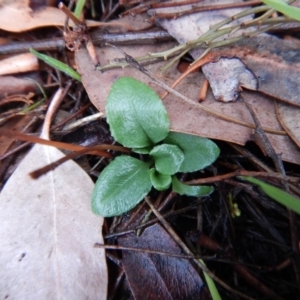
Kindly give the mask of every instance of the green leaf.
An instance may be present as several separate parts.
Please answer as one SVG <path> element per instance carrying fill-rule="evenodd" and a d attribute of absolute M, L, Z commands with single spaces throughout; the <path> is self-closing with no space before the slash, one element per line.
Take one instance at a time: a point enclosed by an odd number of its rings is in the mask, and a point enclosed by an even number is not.
<path fill-rule="evenodd" d="M 161 100 L 155 91 L 143 83 L 129 77 L 123 77 L 115 81 L 109 94 L 106 107 L 107 120 L 110 126 L 111 133 L 118 142 L 127 147 L 134 148 L 143 148 L 154 144 L 164 139 L 168 135 L 170 123 L 167 112 Z"/>
<path fill-rule="evenodd" d="M 267 195 L 276 201 L 292 210 L 297 213 L 300 214 L 300 199 L 299 199 L 280 189 L 257 179 L 252 177 L 249 177 L 239 176 L 240 179 L 245 180 L 258 185 Z"/>
<path fill-rule="evenodd" d="M 104 217 L 109 217 L 119 215 L 128 211 L 137 205 L 149 192 L 152 186 L 150 179 L 149 165 L 146 163 L 129 156 L 121 156 L 114 159 L 101 173 L 95 185 L 92 196 L 92 208 L 93 212 Z"/>
<path fill-rule="evenodd" d="M 172 179 L 172 190 L 176 192 L 181 195 L 193 196 L 197 197 L 202 196 L 206 196 L 210 194 L 214 191 L 214 188 L 210 186 L 193 186 L 187 185 L 179 181 L 176 176 L 173 176 Z"/>
<path fill-rule="evenodd" d="M 175 132 L 170 132 L 164 142 L 170 144 L 177 145 L 183 151 L 184 155 L 184 160 L 180 167 L 179 172 L 192 172 L 200 170 L 212 164 L 216 160 L 219 155 L 220 151 L 218 147 L 215 143 L 208 139 L 196 136 Z"/>
<path fill-rule="evenodd" d="M 29 51 L 43 61 L 54 68 L 55 68 L 61 71 L 71 77 L 79 81 L 81 81 L 81 77 L 77 72 L 67 65 L 58 60 L 44 54 L 38 52 L 31 48 L 30 47 Z"/>
<path fill-rule="evenodd" d="M 288 4 L 283 1 L 279 0 L 262 0 L 262 2 L 263 2 L 272 8 L 296 20 L 300 21 L 300 9 L 296 7 L 288 5 Z"/>
<path fill-rule="evenodd" d="M 156 171 L 155 168 L 151 168 L 153 169 L 150 169 L 150 177 L 152 184 L 156 190 L 161 191 L 168 189 L 170 187 L 171 183 L 172 180 L 170 175 L 168 175 L 162 174 Z"/>
<path fill-rule="evenodd" d="M 158 172 L 165 174 L 172 175 L 178 172 L 181 165 L 184 159 L 184 155 L 182 151 L 178 146 L 174 145 L 166 144 L 155 146 L 149 154 L 154 158 L 155 162 L 155 166 Z"/>
<path fill-rule="evenodd" d="M 139 148 L 133 148 L 132 151 L 139 154 L 149 154 L 153 147 L 151 146 L 147 147 Z"/>

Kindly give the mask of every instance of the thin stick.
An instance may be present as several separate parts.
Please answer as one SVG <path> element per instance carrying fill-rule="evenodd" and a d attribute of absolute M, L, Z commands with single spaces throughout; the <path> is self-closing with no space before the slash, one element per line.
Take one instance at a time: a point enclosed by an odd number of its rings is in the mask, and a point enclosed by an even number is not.
<path fill-rule="evenodd" d="M 71 159 L 75 159 L 75 158 L 84 154 L 101 155 L 102 157 L 102 150 L 113 150 L 117 151 L 126 149 L 124 147 L 102 144 L 104 145 L 99 145 L 90 147 L 86 147 L 86 149 L 85 149 L 71 153 L 49 164 L 34 171 L 29 174 L 32 178 L 36 179 L 50 171 L 54 170 L 63 163 Z M 113 156 L 109 153 L 103 152 L 109 155 L 110 155 L 111 158 Z M 124 152 L 130 152 L 129 148 L 128 150 Z"/>
<path fill-rule="evenodd" d="M 278 172 L 285 176 L 285 172 L 282 161 L 280 156 L 275 153 L 275 151 L 270 142 L 262 127 L 260 122 L 252 108 L 243 98 L 244 97 L 240 96 L 250 113 L 256 126 L 255 131 L 253 135 L 254 140 L 259 144 L 267 155 L 272 158 Z"/>
<path fill-rule="evenodd" d="M 74 15 L 61 1 L 58 6 L 58 8 L 64 12 L 66 16 L 72 20 L 74 24 L 76 24 L 78 26 L 82 26 L 85 24 L 82 22 L 76 17 Z"/>
<path fill-rule="evenodd" d="M 239 176 L 249 176 L 258 177 L 273 178 L 294 183 L 298 183 L 300 182 L 300 178 L 298 177 L 287 177 L 279 173 L 271 172 L 273 173 L 263 172 L 258 172 L 242 170 L 238 170 L 229 173 L 206 178 L 196 179 L 184 182 L 185 184 L 194 185 L 204 184 L 217 182 L 234 177 Z"/>
<path fill-rule="evenodd" d="M 32 143 L 36 143 L 44 145 L 51 146 L 61 149 L 73 151 L 80 151 L 86 149 L 87 147 L 60 142 L 43 139 L 38 137 L 25 134 L 18 132 L 11 131 L 6 129 L 0 128 L 0 135 L 2 135 L 24 141 Z M 104 153 L 109 154 L 105 152 L 104 152 Z"/>

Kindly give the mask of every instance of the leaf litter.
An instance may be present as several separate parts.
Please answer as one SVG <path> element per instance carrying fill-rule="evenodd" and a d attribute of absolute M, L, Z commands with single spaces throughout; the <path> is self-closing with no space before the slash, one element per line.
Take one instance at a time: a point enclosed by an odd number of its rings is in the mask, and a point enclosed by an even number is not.
<path fill-rule="evenodd" d="M 244 144 L 251 139 L 252 130 L 214 117 L 193 106 L 185 104 L 170 94 L 164 101 L 171 119 L 171 130 L 185 132 L 221 140 L 231 141 L 240 144 Z M 267 133 L 269 140 L 277 153 L 281 153 L 284 160 L 299 164 L 299 149 L 285 134 L 276 116 L 274 96 L 280 95 L 282 101 L 290 101 L 283 91 L 278 94 L 278 82 L 275 91 L 268 87 L 267 81 L 258 86 L 256 81 L 266 79 L 257 75 L 243 60 L 248 54 L 247 50 L 237 57 L 242 63 L 245 70 L 255 76 L 249 78 L 255 83 L 247 88 L 261 92 L 243 90 L 243 95 L 253 108 L 264 128 L 271 129 L 282 133 L 278 134 Z M 100 111 L 104 112 L 106 94 L 111 82 L 122 76 L 131 76 L 152 86 L 158 93 L 162 93 L 161 88 L 157 87 L 143 74 L 130 67 L 120 70 L 110 70 L 102 74 L 96 72 L 88 73 L 94 67 L 89 63 L 84 50 L 79 52 L 75 54 L 76 62 L 84 84 L 92 102 Z M 203 105 L 233 118 L 252 123 L 249 113 L 242 103 L 237 102 L 228 104 L 216 102 L 213 94 L 209 91 Z M 204 81 L 203 74 L 195 73 L 189 75 L 177 89 L 183 94 L 196 101 L 199 88 Z M 174 66 L 163 73 L 159 72 L 165 63 L 158 63 L 154 65 L 148 65 L 147 68 L 154 74 L 170 85 L 180 74 Z M 171 43 L 167 45 L 160 45 L 155 48 L 151 46 L 144 46 L 142 50 L 135 47 L 121 47 L 125 52 L 134 57 L 140 57 L 150 52 L 161 52 L 172 47 Z M 110 64 L 121 55 L 114 49 L 106 48 L 105 50 L 98 49 L 102 64 Z M 269 74 L 275 71 L 270 66 L 273 56 L 269 55 L 254 71 L 267 67 Z M 247 86 L 248 78 L 241 84 L 239 80 L 233 93 L 242 92 L 241 87 Z M 257 44 L 256 50 L 252 50 L 253 61 L 255 61 L 255 51 L 264 45 L 267 45 L 269 41 L 266 37 L 263 43 Z M 130 267 L 126 271 L 129 281 L 134 280 L 135 274 Z M 96 82 L 104 82 L 104 88 L 96 92 Z M 285 78 L 283 74 L 279 74 L 275 81 L 282 82 Z M 234 57 L 235 47 L 233 46 L 230 54 L 224 56 Z M 289 45 L 283 41 L 283 54 Z M 280 62 L 288 68 L 287 62 L 283 58 Z M 135 287 L 131 286 L 133 293 L 140 292 Z M 278 38 L 274 43 L 282 43 Z M 181 30 L 181 32 L 189 32 L 189 30 Z M 227 77 L 229 72 L 223 72 Z M 141 299 L 142 295 L 135 297 Z M 128 256 L 124 252 L 124 257 Z"/>
<path fill-rule="evenodd" d="M 133 294 L 136 299 L 199 299 L 204 285 L 203 281 L 189 260 L 149 253 L 126 251 L 122 251 L 124 269 L 127 277 Z M 122 237 L 118 239 L 118 244 L 123 246 L 148 249 L 175 254 L 182 254 L 182 250 L 165 230 L 158 223 L 147 228 L 140 237 L 132 234 Z"/>
<path fill-rule="evenodd" d="M 244 132 L 242 126 L 237 126 L 241 129 L 236 128 L 232 132 L 230 125 L 226 122 L 219 120 L 211 121 L 213 120 L 210 115 L 205 114 L 206 118 L 202 122 L 198 122 L 198 119 L 191 118 L 191 123 L 194 123 L 200 128 L 194 128 L 193 124 L 189 124 L 189 126 L 184 126 L 180 125 L 183 131 L 190 132 L 194 132 L 194 134 L 199 134 L 201 127 L 205 127 L 206 131 L 212 130 L 213 132 L 218 130 L 224 127 L 224 132 L 223 130 L 216 139 L 223 139 L 223 134 L 225 137 L 228 133 L 228 140 L 235 139 L 235 135 L 239 135 L 239 131 L 243 131 L 241 133 L 240 140 L 243 140 L 244 142 L 235 142 L 238 143 L 243 144 L 249 139 L 250 135 L 250 130 Z M 269 115 L 272 120 L 271 123 L 267 122 L 264 123 L 264 118 L 260 117 L 263 124 L 272 128 L 272 129 L 277 127 L 278 130 L 283 129 L 272 119 L 275 114 L 273 99 L 266 96 L 261 95 L 257 93 L 249 92 L 243 92 L 246 96 L 253 97 L 252 101 L 260 104 L 256 106 L 256 111 L 259 115 L 263 109 L 261 106 L 262 101 L 271 102 L 265 106 L 266 110 L 265 111 L 266 115 Z M 272 139 L 273 134 L 271 137 L 271 141 L 277 152 L 283 152 L 284 159 L 291 161 L 299 163 L 299 156 L 297 159 L 297 148 L 293 146 L 289 140 L 284 137 L 287 140 L 280 140 L 281 136 L 277 135 Z M 110 72 L 110 81 L 101 83 L 104 85 L 104 93 L 100 95 L 101 100 L 95 101 L 94 103 L 102 112 L 104 107 L 103 103 L 106 91 L 109 90 L 110 83 L 115 79 L 123 74 L 119 72 L 115 73 L 114 70 L 107 72 L 107 76 Z M 192 84 L 186 87 L 186 91 L 199 89 L 199 87 L 204 80 L 203 76 L 199 73 L 194 75 L 189 75 L 189 79 L 185 81 L 185 85 L 191 82 Z M 193 111 L 195 106 L 189 106 L 185 104 L 183 105 L 178 105 L 177 120 L 173 117 L 172 122 L 172 126 L 176 126 L 177 122 L 184 116 L 183 112 L 188 111 Z M 210 99 L 211 101 L 210 105 L 220 107 L 222 112 L 231 113 L 231 111 L 227 112 L 225 106 L 219 103 L 215 104 L 216 102 L 213 97 L 209 92 L 207 99 Z M 175 68 L 173 70 L 176 76 L 173 77 L 167 73 L 163 74 L 165 80 L 170 84 L 174 81 L 177 75 L 178 78 L 179 74 Z M 100 88 L 91 88 L 88 92 L 93 100 L 99 96 L 95 94 L 97 94 Z M 174 97 L 169 96 L 165 101 L 169 101 L 169 107 L 179 104 Z M 134 48 L 135 51 L 130 52 L 132 47 L 126 47 L 128 48 L 123 48 L 134 56 L 138 55 L 137 48 Z M 106 56 L 102 57 L 108 62 L 119 56 L 119 53 L 115 52 L 109 60 Z M 97 72 L 93 72 L 94 68 L 91 64 L 87 63 L 87 67 L 88 71 L 92 73 L 92 77 Z M 146 77 L 136 72 L 134 76 L 138 79 L 145 77 L 145 81 L 152 85 Z M 153 68 L 151 65 L 149 68 L 159 76 L 161 76 L 159 68 Z M 251 122 L 251 118 L 247 114 L 247 112 L 242 112 L 245 113 L 238 116 L 242 119 L 246 116 L 245 120 L 248 117 L 248 121 Z M 151 49 L 147 48 L 149 51 L 153 52 L 159 50 L 156 46 Z M 263 226 L 259 232 L 263 231 L 265 229 L 270 227 L 268 226 Z M 84 84 L 87 86 L 89 86 L 88 77 Z M 243 108 L 237 106 L 239 111 L 243 111 Z M 258 213 L 259 210 L 255 206 L 255 213 Z M 201 111 L 199 109 L 197 117 L 201 115 Z M 254 205 L 252 201 L 246 205 Z M 243 238 L 239 241 L 243 246 Z M 101 81 L 107 77 L 103 76 L 100 79 Z M 272 122 L 276 123 L 276 126 L 273 127 Z M 279 150 L 285 147 L 284 152 Z M 130 75 L 130 72 L 126 73 L 127 70 L 123 72 Z M 207 136 L 205 132 L 201 136 Z M 288 150 L 291 154 L 288 158 Z M 274 253 L 274 251 L 269 251 L 270 254 Z M 97 77 L 98 82 L 98 86 L 99 85 L 99 77 Z M 255 215 L 253 211 L 253 218 L 255 218 Z M 196 91 L 194 94 L 196 100 Z M 189 116 L 185 118 L 184 123 Z M 156 89 L 161 92 L 160 88 Z M 215 132 L 215 136 L 218 136 L 216 132 Z M 169 44 L 167 48 L 171 47 Z M 236 111 L 232 114 L 235 115 Z M 89 79 L 92 80 L 91 76 Z M 235 105 L 239 103 L 234 103 Z M 249 250 L 247 247 L 247 252 Z M 83 68 L 81 63 L 82 70 Z M 245 211 L 242 212 L 245 214 Z M 105 51 L 109 49 L 107 48 Z M 282 145 L 285 144 L 286 146 Z"/>
<path fill-rule="evenodd" d="M 90 201 L 93 187 L 93 183 L 88 175 L 74 161 L 68 161 L 53 171 L 36 180 L 31 179 L 28 174 L 37 168 L 48 164 L 62 157 L 62 153 L 55 148 L 39 145 L 35 145 L 30 151 L 7 182 L 0 195 L 0 214 L 1 222 L 0 233 L 1 243 L 0 262 L 1 266 L 0 277 L 0 295 L 1 299 L 86 299 L 106 299 L 107 283 L 107 272 L 104 250 L 92 248 L 96 241 L 102 241 L 102 230 L 103 218 L 95 215 L 91 212 Z M 49 114 L 45 122 L 42 133 L 42 138 L 49 138 Z M 62 88 L 56 94 L 56 99 L 61 96 Z M 49 110 L 52 115 L 52 105 Z"/>
<path fill-rule="evenodd" d="M 168 112 L 171 123 L 171 130 L 188 133 L 214 139 L 223 140 L 243 145 L 251 139 L 252 129 L 230 122 L 229 122 L 208 114 L 201 109 L 200 104 L 197 108 L 198 92 L 205 78 L 201 73 L 194 73 L 187 76 L 176 88 L 177 91 L 195 101 L 196 107 L 184 102 L 173 95 L 169 95 L 163 100 Z M 78 71 L 82 77 L 82 82 L 92 102 L 98 110 L 105 113 L 105 104 L 111 86 L 114 80 L 123 76 L 129 76 L 138 79 L 154 88 L 158 94 L 162 94 L 163 90 L 152 83 L 152 81 L 144 74 L 131 67 L 123 69 L 114 69 L 106 71 L 103 73 L 96 71 L 85 49 L 81 49 L 75 56 Z M 276 152 L 281 153 L 284 160 L 300 164 L 300 152 L 291 140 L 284 133 L 277 119 L 274 104 L 274 100 L 262 94 L 244 91 L 243 95 L 254 109 L 258 117 L 264 128 L 281 131 L 281 134 L 267 134 Z M 232 119 L 237 119 L 248 123 L 253 124 L 252 118 L 247 109 L 241 102 L 229 103 L 218 103 L 209 91 L 206 98 L 202 105 L 214 111 L 227 116 Z M 140 57 L 146 55 L 150 52 L 159 52 L 170 48 L 175 44 L 171 43 L 165 43 L 162 45 L 146 45 L 142 48 L 137 46 L 122 46 L 121 48 L 127 53 L 135 57 Z M 161 75 L 160 70 L 166 63 L 160 62 L 146 66 L 150 71 L 170 85 L 181 75 L 174 65 Z M 121 56 L 119 52 L 113 48 L 106 47 L 106 48 L 97 49 L 102 65 L 108 64 Z M 99 89 L 99 82 L 103 83 Z"/>

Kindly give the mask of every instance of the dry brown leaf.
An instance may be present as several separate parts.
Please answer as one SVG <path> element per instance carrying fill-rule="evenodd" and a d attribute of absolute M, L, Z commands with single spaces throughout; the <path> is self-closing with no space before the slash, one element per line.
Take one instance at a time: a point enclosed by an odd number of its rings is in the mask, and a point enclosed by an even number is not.
<path fill-rule="evenodd" d="M 46 7 L 40 10 L 34 11 L 29 7 L 29 0 L 2 0 L 0 3 L 0 29 L 13 32 L 20 32 L 30 30 L 36 28 L 50 26 L 63 26 L 66 18 L 65 14 L 57 8 L 53 7 Z M 87 21 L 87 26 L 98 26 L 103 23 L 92 21 Z"/>
<path fill-rule="evenodd" d="M 38 60 L 36 56 L 30 53 L 26 53 L 24 54 L 17 55 L 1 60 L 0 63 L 0 75 L 13 74 L 22 72 L 26 72 L 33 71 L 37 70 L 39 66 L 38 64 Z"/>
<path fill-rule="evenodd" d="M 41 93 L 41 92 L 36 83 L 36 82 L 40 83 L 41 79 L 37 76 L 33 76 L 35 77 L 31 79 L 33 80 L 19 78 L 11 76 L 1 76 L 0 83 L 0 97 L 8 95 L 17 94 L 27 94 L 31 92 L 36 93 Z"/>
<path fill-rule="evenodd" d="M 277 99 L 300 107 L 300 100 L 298 96 L 300 93 L 300 51 L 298 45 L 290 41 L 283 40 L 273 36 L 264 34 L 256 37 L 251 38 L 251 40 L 245 39 L 228 48 L 219 49 L 213 50 L 221 56 L 236 57 L 240 58 L 245 64 L 255 75 L 258 79 L 258 90 L 263 93 L 271 96 Z"/>
<path fill-rule="evenodd" d="M 55 161 L 64 155 L 56 148 L 39 145 L 35 145 L 7 182 L 0 195 L 0 217 L 1 221 L 0 232 L 1 245 L 0 258 L 0 298 L 21 300 L 26 299 L 38 300 L 43 299 L 106 299 L 107 283 L 107 271 L 104 251 L 93 247 L 94 243 L 99 241 L 103 243 L 101 232 L 103 222 L 103 218 L 92 213 L 90 206 L 90 200 L 94 184 L 86 173 L 74 161 L 68 161 L 53 171 L 36 180 L 31 179 L 27 173 Z"/>
<path fill-rule="evenodd" d="M 243 145 L 249 140 L 253 130 L 227 121 L 222 120 L 206 113 L 198 106 L 197 108 L 171 95 L 169 95 L 164 101 L 168 111 L 171 122 L 171 130 L 197 135 L 214 139 L 224 140 Z M 153 87 L 159 94 L 163 90 L 152 83 L 148 77 L 135 69 L 131 68 L 109 70 L 103 73 L 94 70 L 94 66 L 85 50 L 83 49 L 75 55 L 79 71 L 82 76 L 82 81 L 89 95 L 90 99 L 100 112 L 104 112 L 106 100 L 112 83 L 118 78 L 124 76 L 131 76 Z M 282 129 L 277 120 L 274 105 L 274 101 L 268 97 L 255 92 L 244 92 L 245 99 L 251 104 L 263 126 L 275 130 L 280 130 Z M 221 103 L 216 101 L 210 91 L 203 105 L 224 115 L 228 115 L 232 119 L 237 119 L 254 124 L 251 116 L 245 106 L 241 102 L 229 103 Z M 281 153 L 284 160 L 300 164 L 300 152 L 288 136 L 284 136 L 272 134 L 267 134 L 270 140 L 277 153 Z M 204 76 L 200 73 L 194 73 L 189 75 L 176 88 L 180 93 L 192 99 L 197 103 L 199 90 L 204 80 Z M 148 52 L 161 51 L 171 48 L 174 44 L 167 43 L 163 45 L 133 46 L 121 47 L 126 52 L 135 57 L 146 55 Z M 175 66 L 171 68 L 160 77 L 160 73 L 159 68 L 166 64 L 162 62 L 146 66 L 150 71 L 155 74 L 166 83 L 170 85 L 181 75 Z M 102 48 L 97 50 L 102 64 L 107 64 L 111 61 L 122 56 L 117 50 L 110 48 Z"/>
<path fill-rule="evenodd" d="M 277 110 L 278 118 L 282 126 L 287 132 L 291 138 L 296 144 L 300 149 L 300 108 L 295 107 L 284 103 L 277 103 Z"/>
<path fill-rule="evenodd" d="M 92 214 L 90 206 L 90 200 L 93 187 L 93 183 L 86 173 L 73 161 L 67 162 L 56 170 L 36 180 L 31 179 L 28 173 L 62 157 L 62 153 L 55 148 L 36 145 L 25 158 L 6 184 L 0 195 L 0 217 L 1 221 L 0 234 L 1 243 L 0 262 L 0 299 L 14 299 L 18 300 L 29 299 L 106 299 L 107 279 L 105 258 L 104 251 L 92 247 L 94 243 L 101 240 L 102 218 Z"/>
<path fill-rule="evenodd" d="M 248 69 L 252 71 L 258 79 L 259 83 L 259 91 L 283 101 L 300 106 L 300 101 L 298 96 L 300 91 L 300 51 L 298 45 L 290 41 L 287 41 L 265 34 L 250 39 L 245 38 L 230 47 L 217 48 L 212 51 L 217 57 L 239 58 L 243 61 Z M 193 15 L 171 20 L 158 19 L 157 22 L 171 34 L 179 43 L 184 44 L 191 40 L 199 37 L 209 29 L 209 26 L 216 24 L 224 19 L 237 13 L 238 9 L 228 9 L 220 11 L 203 12 Z M 223 86 L 223 94 L 220 90 L 219 85 L 222 79 L 216 79 L 217 74 L 224 75 L 228 75 L 228 66 L 219 68 L 217 64 L 208 64 L 203 68 L 205 74 L 214 73 L 213 78 L 208 78 L 216 99 L 230 99 L 227 101 L 234 101 L 235 94 L 238 94 L 238 85 L 235 92 L 231 92 L 232 85 Z M 203 53 L 204 49 L 191 50 L 191 54 L 195 60 Z M 239 31 L 231 34 L 228 37 L 232 38 L 236 35 L 242 35 L 244 31 Z M 238 76 L 231 74 L 232 81 L 239 81 L 240 72 Z M 246 21 L 240 18 L 239 22 Z M 226 36 L 222 36 L 221 39 L 226 39 Z M 182 28 L 188 28 L 188 30 L 182 30 Z M 245 30 L 253 30 L 249 28 Z"/>
<path fill-rule="evenodd" d="M 122 257 L 123 257 L 122 263 L 135 300 L 141 300 L 145 299 L 150 300 L 162 299 L 166 300 L 179 299 L 201 299 L 201 293 L 204 287 L 204 283 L 190 261 L 179 258 L 141 252 L 123 251 Z M 183 254 L 180 248 L 168 233 L 158 223 L 146 229 L 141 236 L 131 235 L 127 235 L 118 239 L 118 244 L 122 246 L 139 248 L 165 252 L 177 255 Z"/>
<path fill-rule="evenodd" d="M 237 100 L 242 87 L 252 90 L 257 90 L 258 86 L 257 78 L 254 75 L 238 58 L 226 58 L 222 57 L 216 62 L 207 64 L 202 67 L 202 70 L 205 76 L 208 80 L 213 93 L 216 100 L 224 102 L 228 102 Z"/>

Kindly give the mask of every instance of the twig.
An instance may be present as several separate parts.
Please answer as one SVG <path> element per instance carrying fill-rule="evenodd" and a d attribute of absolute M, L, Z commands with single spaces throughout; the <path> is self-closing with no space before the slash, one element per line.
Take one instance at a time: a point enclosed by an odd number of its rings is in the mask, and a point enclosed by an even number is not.
<path fill-rule="evenodd" d="M 201 12 L 226 9 L 235 8 L 247 7 L 256 5 L 261 4 L 261 1 L 257 0 L 252 0 L 254 1 L 241 2 L 231 3 L 227 3 L 216 5 L 207 5 L 199 6 L 193 5 L 191 9 L 186 10 L 178 12 L 170 13 L 158 13 L 154 10 L 149 12 L 154 14 L 153 15 L 150 19 L 151 22 L 158 18 L 175 19 L 179 18 L 183 16 Z M 152 5 L 153 8 L 157 7 L 156 5 Z M 173 4 L 174 6 L 174 1 Z"/>
<path fill-rule="evenodd" d="M 185 184 L 194 185 L 204 184 L 217 182 L 234 177 L 239 176 L 249 176 L 258 177 L 273 178 L 293 183 L 298 183 L 300 182 L 300 178 L 298 177 L 288 177 L 279 173 L 271 172 L 273 173 L 265 172 L 258 172 L 243 170 L 238 170 L 233 172 L 222 175 L 218 175 L 206 178 L 196 179 L 184 182 Z"/>
<path fill-rule="evenodd" d="M 49 164 L 34 171 L 29 174 L 32 178 L 36 179 L 50 171 L 54 170 L 63 163 L 71 159 L 75 159 L 75 158 L 85 154 L 100 155 L 102 156 L 103 150 L 111 150 L 123 152 L 127 153 L 131 150 L 129 150 L 123 147 L 111 145 L 103 144 L 101 145 L 94 146 L 88 147 L 84 147 L 87 148 L 82 150 L 76 151 L 74 152 L 64 156 L 61 158 Z M 103 152 L 109 155 L 112 157 L 109 153 Z"/>
<path fill-rule="evenodd" d="M 262 127 L 260 122 L 252 108 L 243 98 L 244 97 L 240 96 L 241 100 L 243 101 L 251 115 L 256 126 L 254 133 L 252 136 L 255 141 L 263 150 L 273 161 L 276 167 L 277 171 L 281 173 L 284 177 L 285 176 L 285 172 L 283 164 L 280 155 L 276 154 L 273 147 L 272 146 Z"/>
<path fill-rule="evenodd" d="M 95 45 L 103 45 L 106 43 L 113 43 L 118 45 L 152 43 L 172 40 L 173 39 L 167 32 L 162 30 L 157 31 L 141 32 L 115 33 L 104 33 L 97 31 L 93 32 L 90 34 L 92 41 Z M 51 51 L 61 49 L 65 47 L 65 40 L 61 37 L 28 42 L 16 42 L 0 46 L 0 55 L 13 54 L 24 52 L 27 52 L 29 48 L 33 48 L 37 51 Z"/>
<path fill-rule="evenodd" d="M 112 155 L 104 151 L 101 151 L 101 149 L 110 150 L 120 151 L 122 152 L 129 153 L 132 151 L 129 149 L 124 147 L 104 144 L 96 146 L 88 147 L 70 144 L 56 141 L 48 140 L 29 135 L 24 134 L 5 129 L 0 128 L 0 135 L 2 135 L 20 140 L 32 143 L 36 143 L 40 144 L 54 147 L 66 150 L 75 151 L 85 151 L 86 154 L 90 151 L 94 151 L 97 149 L 99 150 L 98 154 L 111 159 Z"/>

